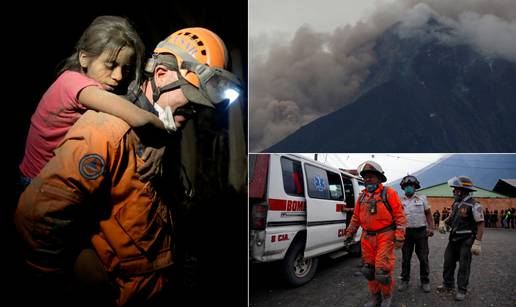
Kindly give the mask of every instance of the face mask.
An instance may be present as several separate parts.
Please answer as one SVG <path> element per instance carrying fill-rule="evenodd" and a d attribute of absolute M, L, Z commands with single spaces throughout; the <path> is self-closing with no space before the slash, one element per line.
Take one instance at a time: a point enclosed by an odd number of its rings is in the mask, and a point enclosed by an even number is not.
<path fill-rule="evenodd" d="M 154 103 L 154 108 L 158 113 L 159 118 L 163 123 L 167 131 L 167 132 L 172 133 L 176 131 L 177 131 L 177 127 L 176 127 L 172 111 L 171 110 L 170 106 L 166 106 L 164 110 L 158 103 Z"/>
<path fill-rule="evenodd" d="M 463 198 L 463 196 L 461 195 L 454 195 L 454 198 L 455 202 L 460 202 Z"/>
<path fill-rule="evenodd" d="M 368 192 L 372 193 L 373 192 L 378 188 L 378 184 L 367 183 L 369 184 L 365 184 L 365 186 Z"/>
<path fill-rule="evenodd" d="M 410 196 L 414 195 L 414 187 L 409 185 L 410 186 L 406 186 L 404 190 L 406 195 L 410 197 Z"/>

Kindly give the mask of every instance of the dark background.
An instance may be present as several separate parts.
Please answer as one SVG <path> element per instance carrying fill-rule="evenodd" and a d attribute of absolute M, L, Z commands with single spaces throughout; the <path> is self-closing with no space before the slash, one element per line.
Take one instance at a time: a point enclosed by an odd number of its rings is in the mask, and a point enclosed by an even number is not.
<path fill-rule="evenodd" d="M 153 1 L 112 3 L 69 1 L 66 6 L 33 4 L 19 1 L 3 11 L 2 24 L 3 39 L 0 48 L 2 52 L 3 107 L 0 113 L 4 140 L 2 148 L 4 198 L 0 208 L 0 222 L 2 239 L 0 276 L 8 285 L 1 288 L 0 303 L 31 295 L 23 291 L 25 282 L 18 272 L 21 259 L 18 249 L 19 245 L 12 223 L 12 215 L 17 202 L 16 186 L 18 175 L 18 165 L 21 161 L 30 119 L 42 95 L 55 79 L 59 62 L 71 54 L 79 37 L 95 17 L 101 15 L 117 15 L 129 18 L 142 38 L 149 56 L 157 43 L 175 31 L 185 27 L 202 26 L 210 29 L 219 35 L 233 55 L 241 55 L 238 59 L 232 58 L 234 72 L 238 71 L 243 83 L 247 85 L 247 1 L 239 1 L 229 6 L 220 2 L 202 3 L 195 1 L 167 2 Z M 205 145 L 199 145 L 197 154 L 204 162 L 197 166 L 197 179 L 194 184 L 205 196 L 200 195 L 187 216 L 187 235 L 182 239 L 188 242 L 189 254 L 193 260 L 194 273 L 190 276 L 185 297 L 191 296 L 193 306 L 198 302 L 222 303 L 227 306 L 247 306 L 247 279 L 246 190 L 236 190 L 230 185 L 227 176 L 229 131 L 227 114 L 218 110 L 202 117 L 214 120 L 208 126 L 202 122 L 197 122 L 196 137 Z M 247 97 L 241 101 L 242 130 L 247 139 Z M 222 178 L 216 178 L 217 183 L 211 190 L 205 186 L 217 175 L 217 170 L 222 170 Z M 241 171 L 245 176 L 245 167 Z"/>

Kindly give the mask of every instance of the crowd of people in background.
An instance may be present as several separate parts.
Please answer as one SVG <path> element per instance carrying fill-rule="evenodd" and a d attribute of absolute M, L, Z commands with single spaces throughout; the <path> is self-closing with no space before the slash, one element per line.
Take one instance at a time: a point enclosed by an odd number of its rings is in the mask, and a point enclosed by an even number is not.
<path fill-rule="evenodd" d="M 486 207 L 485 214 L 485 227 L 492 228 L 510 228 L 515 229 L 515 222 L 516 208 L 509 208 L 505 210 L 497 211 L 499 210 L 489 211 Z"/>
<path fill-rule="evenodd" d="M 515 229 L 516 208 L 509 208 L 501 211 L 495 210 L 490 211 L 487 207 L 484 212 L 485 218 L 485 227 L 490 228 L 510 228 Z M 440 212 L 436 209 L 433 214 L 434 224 L 437 226 L 441 220 L 445 220 L 449 216 L 451 208 L 444 207 Z"/>

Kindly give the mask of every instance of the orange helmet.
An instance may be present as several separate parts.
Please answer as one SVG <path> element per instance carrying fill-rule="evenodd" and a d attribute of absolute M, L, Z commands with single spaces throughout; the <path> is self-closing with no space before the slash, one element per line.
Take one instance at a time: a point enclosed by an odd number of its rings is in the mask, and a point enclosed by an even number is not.
<path fill-rule="evenodd" d="M 154 49 L 154 53 L 161 54 L 172 54 L 176 56 L 180 68 L 184 60 L 182 56 L 172 48 L 168 44 L 178 47 L 189 54 L 201 63 L 206 64 L 211 67 L 226 68 L 229 59 L 226 47 L 220 37 L 211 31 L 204 28 L 188 28 L 177 31 L 169 36 Z M 200 84 L 199 79 L 195 73 L 186 69 L 180 69 L 181 75 L 190 83 L 199 88 Z"/>
<path fill-rule="evenodd" d="M 231 73 L 225 70 L 228 64 L 229 56 L 225 45 L 218 35 L 209 30 L 204 28 L 197 27 L 183 29 L 175 32 L 159 43 L 154 50 L 154 59 L 159 59 L 159 55 L 174 55 L 177 62 L 177 66 L 180 74 L 194 89 L 190 86 L 181 86 L 188 99 L 194 102 L 206 105 L 217 104 L 224 100 L 229 99 L 231 103 L 239 96 L 240 90 L 240 81 Z M 149 71 L 154 68 L 152 67 L 145 70 Z"/>

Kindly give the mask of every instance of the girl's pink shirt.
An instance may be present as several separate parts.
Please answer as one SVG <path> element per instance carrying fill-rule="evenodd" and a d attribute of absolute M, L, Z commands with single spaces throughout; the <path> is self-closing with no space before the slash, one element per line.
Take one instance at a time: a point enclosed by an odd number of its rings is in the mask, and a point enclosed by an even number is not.
<path fill-rule="evenodd" d="M 40 101 L 36 110 L 31 119 L 31 123 L 26 142 L 24 157 L 20 165 L 20 170 L 23 176 L 33 178 L 37 176 L 41 170 L 53 156 L 53 152 L 68 131 L 78 119 L 87 109 L 86 107 L 79 102 L 78 97 L 81 90 L 89 86 L 96 86 L 102 88 L 100 83 L 79 72 L 71 71 L 65 71 L 56 80 L 45 93 Z"/>

